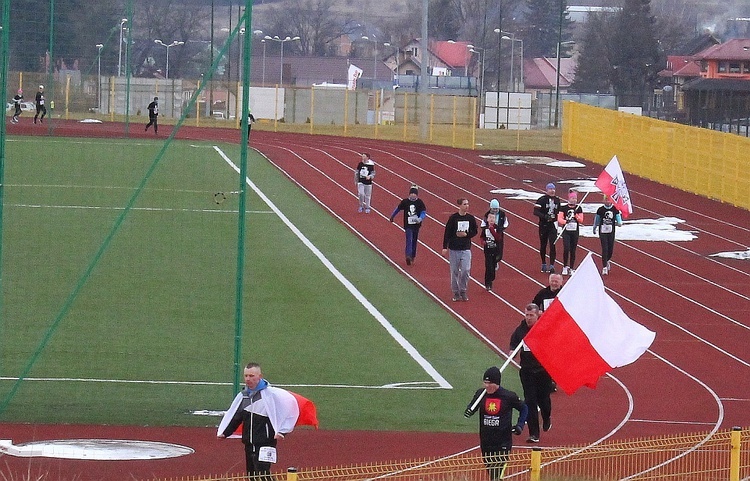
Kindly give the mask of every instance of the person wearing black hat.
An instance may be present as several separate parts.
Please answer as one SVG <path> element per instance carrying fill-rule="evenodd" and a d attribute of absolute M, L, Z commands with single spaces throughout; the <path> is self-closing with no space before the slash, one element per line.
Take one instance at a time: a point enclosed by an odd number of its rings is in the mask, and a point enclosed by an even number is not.
<path fill-rule="evenodd" d="M 405 233 L 405 257 L 407 265 L 414 264 L 418 242 L 418 234 L 423 221 L 426 216 L 426 207 L 423 201 L 418 198 L 418 187 L 412 184 L 407 198 L 402 199 L 391 215 L 390 220 L 392 223 L 399 211 L 403 211 L 403 226 Z"/>
<path fill-rule="evenodd" d="M 501 380 L 501 371 L 494 366 L 486 370 L 483 377 L 484 389 L 478 389 L 466 409 L 464 414 L 467 418 L 471 417 L 474 413 L 479 412 L 479 426 L 480 446 L 484 462 L 491 480 L 503 479 L 507 458 L 512 448 L 512 434 L 520 435 L 527 417 L 528 409 L 526 404 L 519 398 L 517 394 L 500 386 Z M 514 426 L 512 422 L 512 409 L 518 410 L 519 416 Z"/>
<path fill-rule="evenodd" d="M 158 135 L 158 97 L 154 97 L 153 101 L 149 104 L 147 108 L 149 112 L 149 121 L 145 128 L 146 132 L 152 124 L 154 128 L 155 135 Z"/>

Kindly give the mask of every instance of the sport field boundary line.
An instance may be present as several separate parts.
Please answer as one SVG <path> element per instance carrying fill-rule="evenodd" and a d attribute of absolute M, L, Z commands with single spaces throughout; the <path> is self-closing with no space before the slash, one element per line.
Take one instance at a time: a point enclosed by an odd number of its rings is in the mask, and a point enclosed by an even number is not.
<path fill-rule="evenodd" d="M 381 325 L 393 338 L 427 373 L 443 389 L 453 389 L 452 385 L 429 363 L 405 337 L 395 329 L 391 323 L 380 312 L 324 255 L 284 214 L 250 179 L 246 177 L 245 182 L 282 221 L 354 297 Z M 217 146 L 213 146 L 214 150 L 221 156 L 224 161 L 239 174 L 241 169 Z"/>
<path fill-rule="evenodd" d="M 93 383 L 169 385 L 206 386 L 233 386 L 232 382 L 208 381 L 187 381 L 165 380 L 137 380 L 115 379 L 83 378 L 67 378 L 39 377 L 35 378 L 27 377 L 23 381 L 36 382 L 70 382 Z M 415 381 L 411 382 L 401 382 L 378 385 L 320 384 L 295 384 L 291 383 L 279 384 L 273 386 L 294 388 L 305 387 L 345 389 L 385 389 L 426 390 L 445 389 L 441 386 L 436 386 L 430 382 Z M 18 381 L 17 377 L 0 376 L 0 381 Z"/>

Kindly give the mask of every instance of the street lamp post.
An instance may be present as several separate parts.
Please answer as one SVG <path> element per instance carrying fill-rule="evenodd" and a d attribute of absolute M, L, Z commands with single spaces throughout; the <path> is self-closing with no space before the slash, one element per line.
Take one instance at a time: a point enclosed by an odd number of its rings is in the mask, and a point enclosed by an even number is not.
<path fill-rule="evenodd" d="M 262 60 L 262 86 L 265 86 L 265 78 L 266 44 L 266 40 L 263 36 L 263 30 L 254 30 L 252 35 L 260 37 L 260 41 L 262 45 L 263 49 Z"/>
<path fill-rule="evenodd" d="M 98 50 L 97 60 L 98 62 L 97 90 L 97 102 L 98 100 L 97 111 L 101 108 L 101 52 L 104 46 L 103 44 L 97 44 L 96 46 Z"/>
<path fill-rule="evenodd" d="M 120 32 L 119 33 L 119 42 L 118 65 L 118 77 L 122 75 L 122 54 L 123 34 L 123 30 L 124 24 L 128 21 L 126 18 L 122 18 L 119 27 Z"/>
<path fill-rule="evenodd" d="M 480 81 L 479 97 L 481 101 L 483 94 L 484 75 L 485 57 L 485 53 L 486 49 L 484 48 L 477 47 L 471 44 L 470 43 L 467 47 L 471 53 L 476 53 L 480 54 L 480 62 L 479 83 Z"/>
<path fill-rule="evenodd" d="M 514 42 L 520 42 L 520 55 L 519 68 L 521 81 L 520 84 L 523 85 L 523 40 L 516 38 L 514 33 L 506 32 L 502 32 L 503 34 L 502 38 L 511 41 L 510 81 L 512 86 L 512 91 L 514 92 L 518 91 L 517 85 L 520 85 L 516 81 L 516 77 L 519 75 L 514 75 L 514 67 L 515 55 Z"/>
<path fill-rule="evenodd" d="M 271 37 L 267 35 L 264 38 L 267 40 L 271 40 L 281 43 L 280 68 L 280 76 L 279 85 L 283 85 L 283 66 L 284 44 L 285 42 L 301 40 L 299 36 L 292 37 L 288 36 L 282 39 L 278 36 Z"/>
<path fill-rule="evenodd" d="M 182 41 L 174 41 L 169 44 L 164 44 L 160 39 L 156 39 L 154 42 L 166 48 L 166 60 L 165 79 L 168 80 L 169 78 L 169 48 L 176 46 L 182 45 L 185 43 Z"/>

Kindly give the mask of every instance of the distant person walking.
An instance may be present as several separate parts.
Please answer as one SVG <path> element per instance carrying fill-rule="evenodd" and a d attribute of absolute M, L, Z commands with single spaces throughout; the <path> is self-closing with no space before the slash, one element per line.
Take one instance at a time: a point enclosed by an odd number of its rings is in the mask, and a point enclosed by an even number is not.
<path fill-rule="evenodd" d="M 451 215 L 445 225 L 442 254 L 449 256 L 451 280 L 451 289 L 453 293 L 452 301 L 468 301 L 468 285 L 471 267 L 471 239 L 478 234 L 478 227 L 475 217 L 468 213 L 469 201 L 465 198 L 459 198 L 457 202 L 458 212 Z"/>
<path fill-rule="evenodd" d="M 251 131 L 252 126 L 255 122 L 256 120 L 252 113 L 248 113 L 248 126 L 247 124 L 248 132 L 248 144 L 250 143 Z"/>
<path fill-rule="evenodd" d="M 604 195 L 604 205 L 599 207 L 596 213 L 593 225 L 593 233 L 597 235 L 597 227 L 599 230 L 599 237 L 601 246 L 602 266 L 602 275 L 608 275 L 611 268 L 610 260 L 612 256 L 615 243 L 615 231 L 617 226 L 622 226 L 622 219 L 620 211 L 613 204 L 611 197 Z"/>
<path fill-rule="evenodd" d="M 38 90 L 35 96 L 36 112 L 34 119 L 34 123 L 36 124 L 38 118 L 40 123 L 43 123 L 43 120 L 47 112 L 44 94 L 44 86 L 40 85 Z"/>
<path fill-rule="evenodd" d="M 358 197 L 358 212 L 369 214 L 371 211 L 371 203 L 373 183 L 375 175 L 375 166 L 374 162 L 371 158 L 369 153 L 361 153 L 361 160 L 358 164 L 354 174 Z"/>
<path fill-rule="evenodd" d="M 403 226 L 405 233 L 405 258 L 407 266 L 413 264 L 415 260 L 418 242 L 419 231 L 423 221 L 426 216 L 426 207 L 423 201 L 418 198 L 418 189 L 416 185 L 412 185 L 409 191 L 408 197 L 402 200 L 392 213 L 389 221 L 394 222 L 395 217 L 399 211 L 403 211 Z"/>
<path fill-rule="evenodd" d="M 13 97 L 14 107 L 14 113 L 12 117 L 11 122 L 15 124 L 19 122 L 19 117 L 22 112 L 21 104 L 24 100 L 23 93 L 23 89 L 18 89 L 17 94 Z"/>
<path fill-rule="evenodd" d="M 546 194 L 540 197 L 535 203 L 533 213 L 538 219 L 539 239 L 540 243 L 539 252 L 541 259 L 541 272 L 555 273 L 554 265 L 556 258 L 556 252 L 555 241 L 557 237 L 557 229 L 556 225 L 557 215 L 561 205 L 560 198 L 555 195 L 556 189 L 554 183 L 548 183 L 546 187 Z M 549 261 L 547 261 L 547 247 L 549 244 Z"/>
<path fill-rule="evenodd" d="M 145 131 L 148 131 L 149 127 L 153 125 L 154 129 L 155 135 L 158 135 L 158 116 L 159 112 L 158 103 L 158 97 L 154 97 L 153 102 L 149 103 L 147 107 L 149 114 L 149 121 L 145 127 Z"/>
<path fill-rule="evenodd" d="M 508 220 L 506 214 L 500 209 L 500 205 L 498 199 L 491 199 L 489 209 L 485 214 L 481 222 L 480 229 L 483 246 L 485 262 L 485 270 L 484 283 L 487 291 L 491 291 L 495 279 L 499 264 L 503 257 L 504 241 L 504 231 L 508 226 Z"/>
<path fill-rule="evenodd" d="M 581 207 L 578 203 L 577 193 L 571 190 L 568 197 L 568 203 L 560 208 L 557 218 L 558 224 L 562 226 L 562 235 L 564 249 L 563 260 L 564 266 L 562 272 L 563 275 L 571 275 L 575 273 L 576 252 L 579 238 L 579 229 L 584 220 L 584 215 Z"/>

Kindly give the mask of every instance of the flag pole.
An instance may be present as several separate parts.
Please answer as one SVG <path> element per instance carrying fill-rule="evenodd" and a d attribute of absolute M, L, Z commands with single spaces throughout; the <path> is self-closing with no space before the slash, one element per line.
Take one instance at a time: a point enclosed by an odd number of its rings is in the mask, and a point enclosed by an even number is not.
<path fill-rule="evenodd" d="M 586 198 L 589 194 L 592 191 L 587 191 L 579 203 L 579 205 L 582 205 Z M 554 243 L 555 243 L 559 240 L 562 235 L 562 234 L 564 231 L 564 229 L 560 231 L 557 236 Z"/>
<path fill-rule="evenodd" d="M 519 352 L 523 345 L 522 341 L 508 356 L 506 360 L 503 365 L 499 369 L 501 373 L 502 373 L 516 355 Z M 471 405 L 470 410 L 473 411 L 476 409 L 480 402 L 486 394 L 486 389 L 484 389 L 482 393 L 478 396 L 474 403 Z"/>

